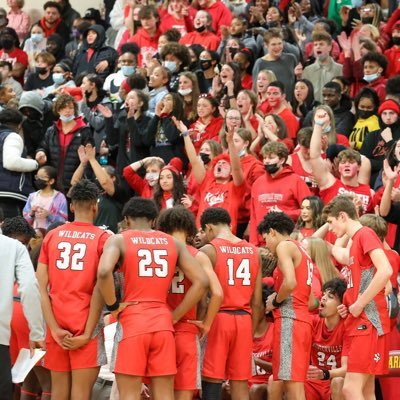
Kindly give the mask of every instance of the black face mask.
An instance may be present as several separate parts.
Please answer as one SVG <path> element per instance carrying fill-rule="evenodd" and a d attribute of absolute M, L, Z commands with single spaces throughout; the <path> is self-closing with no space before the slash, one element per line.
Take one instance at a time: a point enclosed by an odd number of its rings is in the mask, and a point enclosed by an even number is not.
<path fill-rule="evenodd" d="M 374 111 L 362 110 L 358 109 L 357 111 L 358 117 L 363 119 L 367 119 L 373 115 L 374 115 Z"/>
<path fill-rule="evenodd" d="M 200 60 L 200 66 L 203 71 L 209 69 L 212 65 L 212 61 L 210 60 Z"/>
<path fill-rule="evenodd" d="M 276 173 L 279 169 L 280 168 L 277 163 L 273 163 L 275 164 L 264 164 L 264 168 L 267 173 L 272 174 Z"/>
<path fill-rule="evenodd" d="M 237 53 L 239 49 L 238 48 L 234 48 L 230 47 L 229 50 L 230 53 L 232 58 L 236 53 Z"/>
<path fill-rule="evenodd" d="M 268 23 L 268 27 L 271 28 L 275 28 L 279 27 L 279 23 L 276 21 L 270 21 L 272 22 Z"/>
<path fill-rule="evenodd" d="M 196 31 L 200 33 L 204 32 L 206 29 L 207 28 L 203 25 L 204 26 L 201 26 L 197 28 L 195 28 Z"/>
<path fill-rule="evenodd" d="M 394 45 L 400 45 L 400 37 L 392 37 L 392 41 Z"/>
<path fill-rule="evenodd" d="M 141 27 L 141 21 L 139 20 L 134 20 L 133 23 L 134 28 L 137 29 Z"/>
<path fill-rule="evenodd" d="M 374 17 L 364 17 L 366 18 L 362 18 L 361 20 L 363 24 L 372 24 Z"/>
<path fill-rule="evenodd" d="M 47 72 L 47 68 L 45 67 L 35 67 L 35 70 L 37 74 L 42 74 L 42 75 L 46 73 Z"/>
<path fill-rule="evenodd" d="M 35 186 L 38 190 L 42 190 L 47 187 L 48 183 L 48 181 L 46 181 L 40 178 L 36 178 L 35 181 Z"/>
<path fill-rule="evenodd" d="M 1 40 L 1 47 L 5 49 L 6 50 L 11 50 L 14 45 L 14 40 L 10 38 L 5 38 Z"/>
<path fill-rule="evenodd" d="M 198 62 L 196 61 L 192 62 L 191 62 L 189 66 L 189 70 L 193 71 L 197 69 L 198 65 Z"/>
<path fill-rule="evenodd" d="M 206 153 L 200 152 L 199 154 L 201 159 L 205 165 L 209 163 L 211 161 L 210 156 L 210 155 Z"/>
<path fill-rule="evenodd" d="M 21 110 L 20 110 L 26 118 L 27 119 L 28 119 L 31 121 L 40 121 L 42 118 L 42 116 L 37 110 L 26 107 Z"/>

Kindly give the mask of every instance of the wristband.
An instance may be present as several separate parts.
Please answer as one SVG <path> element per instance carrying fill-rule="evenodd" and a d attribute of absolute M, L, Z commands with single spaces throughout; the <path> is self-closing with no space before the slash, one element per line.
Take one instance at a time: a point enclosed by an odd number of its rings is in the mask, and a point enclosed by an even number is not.
<path fill-rule="evenodd" d="M 322 380 L 329 380 L 330 378 L 330 371 L 325 369 L 321 369 L 322 373 L 323 371 L 323 376 Z"/>
<path fill-rule="evenodd" d="M 106 303 L 106 309 L 111 312 L 118 310 L 120 303 L 117 299 L 114 304 L 110 305 L 107 305 Z"/>
<path fill-rule="evenodd" d="M 276 294 L 276 295 L 272 301 L 272 305 L 276 308 L 278 308 L 282 305 L 283 301 L 281 302 L 279 302 L 275 299 L 277 299 L 277 295 L 279 294 Z"/>
<path fill-rule="evenodd" d="M 185 132 L 184 130 L 181 134 L 182 137 L 186 137 L 189 136 L 189 132 L 187 129 Z"/>

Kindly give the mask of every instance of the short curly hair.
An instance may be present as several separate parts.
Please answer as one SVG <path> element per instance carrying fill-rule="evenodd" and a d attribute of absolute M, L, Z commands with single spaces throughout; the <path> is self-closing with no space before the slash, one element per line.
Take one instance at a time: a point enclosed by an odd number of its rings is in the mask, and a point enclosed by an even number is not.
<path fill-rule="evenodd" d="M 87 179 L 82 179 L 76 184 L 71 188 L 69 195 L 73 204 L 80 203 L 96 203 L 98 199 L 100 192 L 96 184 L 91 181 Z"/>
<path fill-rule="evenodd" d="M 60 94 L 56 99 L 53 106 L 53 113 L 58 117 L 60 116 L 59 111 L 72 104 L 74 108 L 74 111 L 75 115 L 78 115 L 78 105 L 74 98 L 71 95 L 67 94 Z"/>
<path fill-rule="evenodd" d="M 289 235 L 293 232 L 295 225 L 294 221 L 286 214 L 282 212 L 270 212 L 265 215 L 263 220 L 258 224 L 257 230 L 259 234 L 269 233 L 270 229 L 273 229 L 281 234 L 285 234 Z"/>
<path fill-rule="evenodd" d="M 124 207 L 122 212 L 122 216 L 133 219 L 144 218 L 149 221 L 153 221 L 157 218 L 158 212 L 155 202 L 152 200 L 139 197 L 133 197 L 126 203 Z"/>
<path fill-rule="evenodd" d="M 228 211 L 221 207 L 210 207 L 205 210 L 201 216 L 200 219 L 201 228 L 204 230 L 206 225 L 208 224 L 221 225 L 230 225 L 231 223 L 231 218 L 228 212 Z"/>
<path fill-rule="evenodd" d="M 164 45 L 161 49 L 160 55 L 162 60 L 165 60 L 165 57 L 170 54 L 173 55 L 179 59 L 182 63 L 181 69 L 182 69 L 189 66 L 191 62 L 191 57 L 188 48 L 184 45 L 178 43 L 172 42 Z"/>
<path fill-rule="evenodd" d="M 166 209 L 162 211 L 158 218 L 157 225 L 159 230 L 168 234 L 171 234 L 175 232 L 184 232 L 188 238 L 192 238 L 197 234 L 197 230 L 196 225 L 194 214 L 186 208 L 182 206 L 177 206 L 172 208 Z"/>
<path fill-rule="evenodd" d="M 15 216 L 17 217 L 6 218 L 3 223 L 2 228 L 2 234 L 9 237 L 14 238 L 18 236 L 23 235 L 27 237 L 32 238 L 36 236 L 36 233 L 32 226 L 21 216 Z"/>

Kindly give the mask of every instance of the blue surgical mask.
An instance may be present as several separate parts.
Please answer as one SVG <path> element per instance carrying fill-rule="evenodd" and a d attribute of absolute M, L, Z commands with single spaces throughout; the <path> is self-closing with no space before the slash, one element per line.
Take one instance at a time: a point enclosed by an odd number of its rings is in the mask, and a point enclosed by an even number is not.
<path fill-rule="evenodd" d="M 33 33 L 32 32 L 31 37 L 32 42 L 37 43 L 41 42 L 43 39 L 43 34 L 39 33 Z"/>
<path fill-rule="evenodd" d="M 60 120 L 63 122 L 67 123 L 73 121 L 75 119 L 75 115 L 70 115 L 72 116 L 67 117 L 60 115 Z"/>
<path fill-rule="evenodd" d="M 246 154 L 246 150 L 244 147 L 239 153 L 239 157 L 242 157 L 246 155 L 247 153 Z"/>
<path fill-rule="evenodd" d="M 164 61 L 164 67 L 168 69 L 171 73 L 173 73 L 177 71 L 177 63 L 174 61 Z"/>
<path fill-rule="evenodd" d="M 60 85 L 64 83 L 65 82 L 65 78 L 63 74 L 61 73 L 53 73 L 52 76 L 53 82 L 58 85 Z"/>
<path fill-rule="evenodd" d="M 122 67 L 121 65 L 121 70 L 124 76 L 129 76 L 135 73 L 136 68 L 134 66 L 124 65 Z"/>
<path fill-rule="evenodd" d="M 332 128 L 331 129 L 331 125 L 326 126 L 324 129 L 323 127 L 322 133 L 326 134 L 330 132 Z"/>
<path fill-rule="evenodd" d="M 379 73 L 375 73 L 375 74 L 364 75 L 363 78 L 365 81 L 370 82 L 371 82 L 379 78 L 380 74 Z"/>
<path fill-rule="evenodd" d="M 358 8 L 362 6 L 363 4 L 363 0 L 352 0 L 351 3 L 353 7 L 354 8 Z"/>

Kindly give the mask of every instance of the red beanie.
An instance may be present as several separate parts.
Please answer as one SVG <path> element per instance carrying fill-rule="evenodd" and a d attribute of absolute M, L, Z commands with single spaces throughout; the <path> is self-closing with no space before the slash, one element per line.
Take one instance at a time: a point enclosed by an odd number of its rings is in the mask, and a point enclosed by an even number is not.
<path fill-rule="evenodd" d="M 385 100 L 380 106 L 378 110 L 378 115 L 381 115 L 383 111 L 387 110 L 391 110 L 398 114 L 400 114 L 400 108 L 397 102 L 391 99 L 387 99 L 389 100 Z"/>

